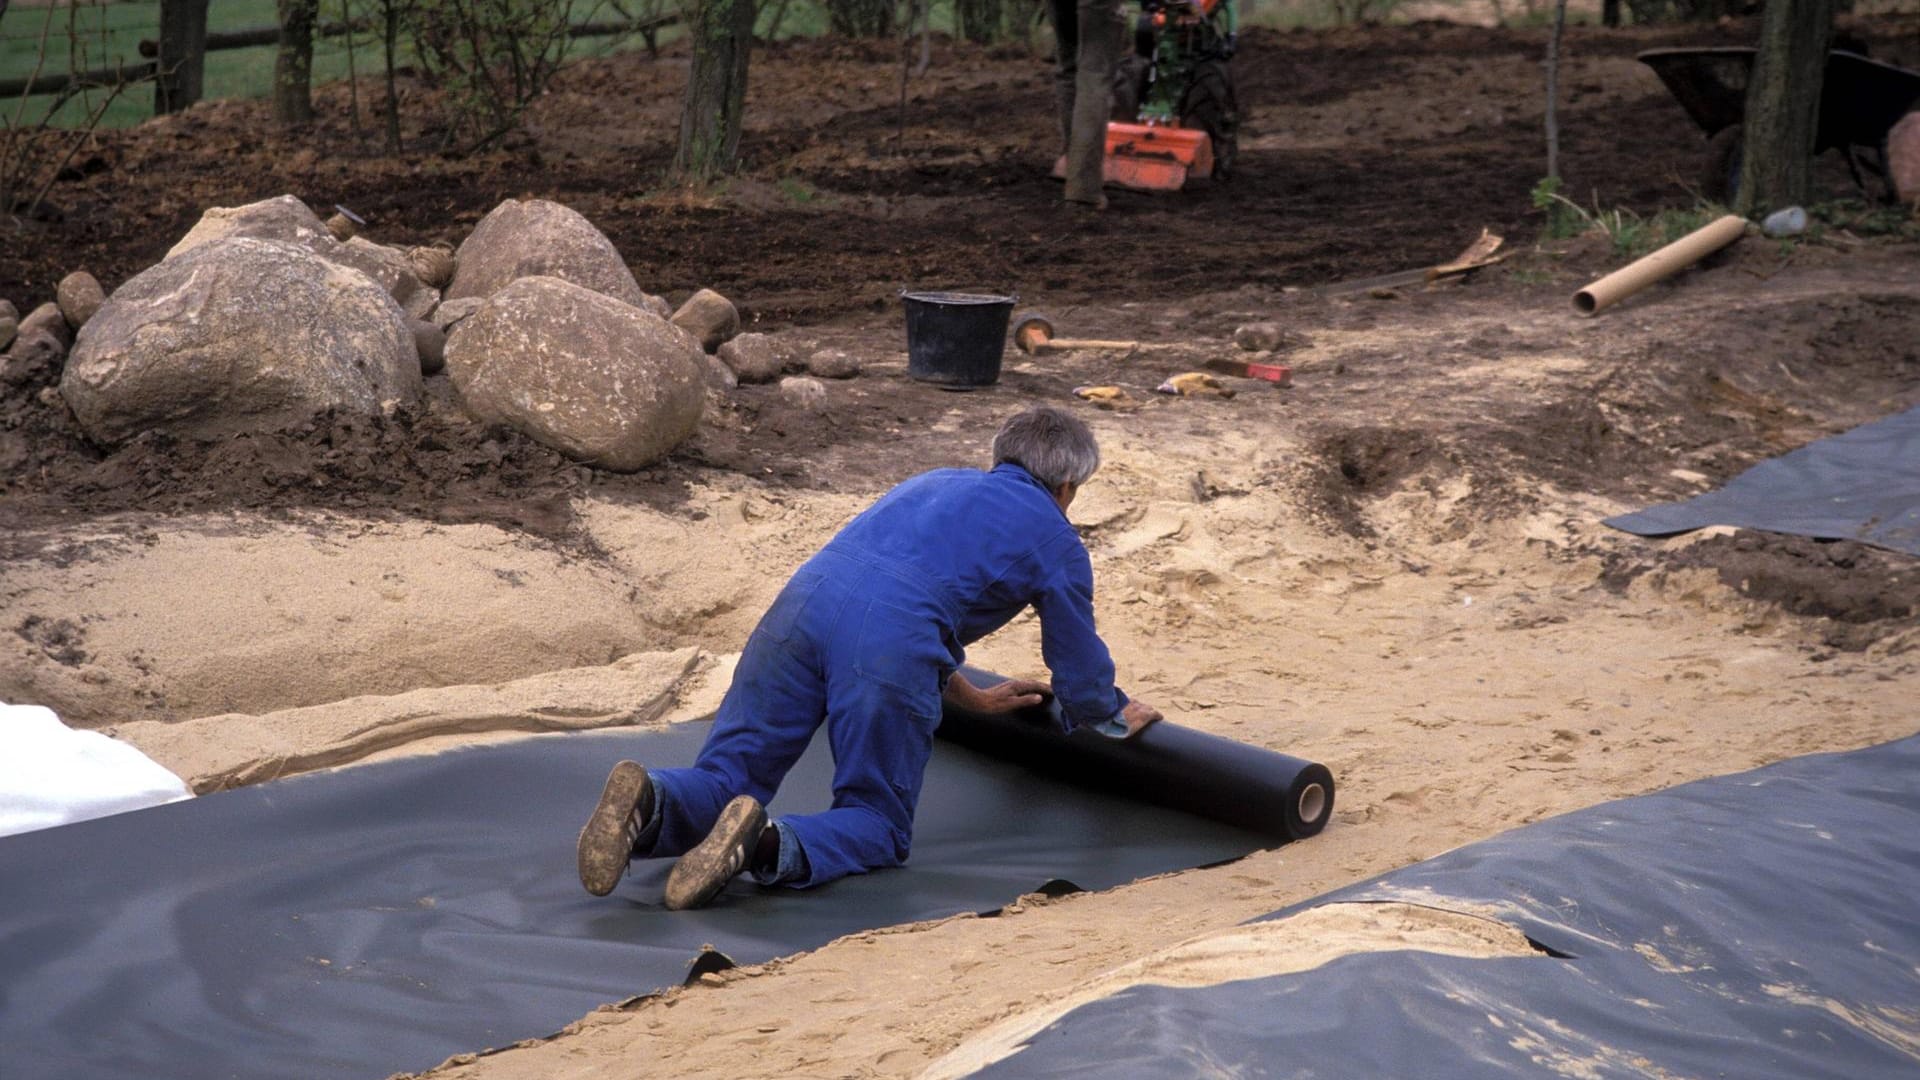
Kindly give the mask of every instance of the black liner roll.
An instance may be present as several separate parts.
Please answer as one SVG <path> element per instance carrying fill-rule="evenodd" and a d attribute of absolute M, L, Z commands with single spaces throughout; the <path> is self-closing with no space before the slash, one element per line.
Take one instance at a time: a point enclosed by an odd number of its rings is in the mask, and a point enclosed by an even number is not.
<path fill-rule="evenodd" d="M 1018 764 L 1052 778 L 1191 813 L 1210 820 L 1246 828 L 1280 842 L 1311 837 L 1323 829 L 1333 810 L 1335 787 L 1331 772 L 1325 766 L 1162 721 L 1151 726 L 1134 739 L 1122 741 L 1084 730 L 1063 734 L 1058 703 L 1050 699 L 1046 704 L 1006 714 L 988 715 L 947 706 L 937 735 L 959 745 Z M 1003 676 L 964 666 L 960 671 L 973 685 L 987 687 L 1006 680 Z"/>

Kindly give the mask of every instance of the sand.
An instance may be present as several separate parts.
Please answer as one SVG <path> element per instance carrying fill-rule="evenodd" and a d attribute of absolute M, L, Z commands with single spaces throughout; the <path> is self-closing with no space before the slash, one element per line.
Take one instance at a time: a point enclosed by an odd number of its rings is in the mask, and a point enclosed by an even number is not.
<path fill-rule="evenodd" d="M 1098 616 L 1127 689 L 1183 724 L 1326 763 L 1341 785 L 1333 824 L 1319 837 L 1232 863 L 1051 901 L 1030 896 L 993 919 L 966 917 L 858 934 L 818 949 L 591 1014 L 554 1038 L 448 1062 L 436 1078 L 909 1076 L 998 1024 L 1017 1033 L 1064 1004 L 1132 978 L 1227 978 L 1240 971 L 1303 970 L 1324 958 L 1397 940 L 1417 948 L 1516 948 L 1497 925 L 1336 910 L 1250 932 L 1233 927 L 1281 907 L 1544 817 L 1809 752 L 1850 749 L 1914 733 L 1915 623 L 1910 613 L 1877 621 L 1845 651 L 1829 643 L 1838 620 L 1799 616 L 1686 555 L 1718 543 L 1710 536 L 1643 542 L 1597 524 L 1655 491 L 1679 494 L 1768 451 L 1912 403 L 1912 377 L 1817 369 L 1790 342 L 1777 352 L 1794 382 L 1736 382 L 1746 399 L 1687 390 L 1703 351 L 1735 331 L 1811 339 L 1862 318 L 1833 271 L 1815 266 L 1755 286 L 1727 271 L 1665 295 L 1659 320 L 1631 306 L 1598 335 L 1557 305 L 1462 293 L 1369 326 L 1365 299 L 1300 309 L 1286 296 L 1234 299 L 1318 318 L 1294 392 L 1157 400 L 1136 414 L 1088 410 L 1107 462 L 1073 507 L 1096 566 Z M 669 505 L 584 489 L 571 500 L 579 534 L 566 543 L 494 525 L 358 519 L 334 510 L 36 521 L 1 572 L 0 698 L 51 702 L 72 722 L 116 732 L 209 789 L 404 752 L 572 727 L 670 723 L 710 709 L 744 638 L 786 575 L 900 471 L 977 462 L 982 426 L 1020 400 L 1007 394 L 940 398 L 945 415 L 887 464 L 807 488 L 682 461 L 685 497 Z M 1031 615 L 973 648 L 970 661 L 1014 676 L 1043 674 Z M 1597 402 L 1639 441 L 1576 461 L 1579 408 Z M 1023 387 L 1070 385 L 1139 361 L 1090 357 L 1014 370 Z M 1882 286 L 1875 333 L 1914 340 L 1920 285 Z M 839 393 L 895 393 L 898 355 L 870 355 L 871 373 Z M 1192 316 L 1163 309 L 1114 314 L 1137 331 Z M 1678 452 L 1681 432 L 1744 417 Z M 1665 350 L 1677 318 L 1701 351 Z M 1499 425 L 1535 416 L 1524 438 Z"/>

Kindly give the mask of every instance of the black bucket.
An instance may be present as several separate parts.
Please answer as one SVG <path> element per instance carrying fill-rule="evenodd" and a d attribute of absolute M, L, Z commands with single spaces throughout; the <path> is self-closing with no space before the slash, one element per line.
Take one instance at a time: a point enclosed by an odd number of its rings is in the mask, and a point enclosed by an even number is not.
<path fill-rule="evenodd" d="M 903 291 L 909 360 L 908 375 L 915 379 L 948 387 L 967 388 L 993 385 L 999 377 L 1007 331 L 1016 297 L 960 293 Z"/>

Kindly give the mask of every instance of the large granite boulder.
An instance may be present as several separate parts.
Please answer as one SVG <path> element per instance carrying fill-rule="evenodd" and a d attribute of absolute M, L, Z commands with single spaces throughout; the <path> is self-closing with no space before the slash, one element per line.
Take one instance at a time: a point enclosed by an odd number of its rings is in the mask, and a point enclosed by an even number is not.
<path fill-rule="evenodd" d="M 706 358 L 695 342 L 654 314 L 559 278 L 537 276 L 520 279 L 493 294 L 479 310 L 454 325 L 445 349 L 447 373 L 469 413 L 478 421 L 506 425 L 578 461 L 622 471 L 641 468 L 667 453 L 695 430 L 703 411 Z"/>
<path fill-rule="evenodd" d="M 454 277 L 444 292 L 445 301 L 491 296 L 518 279 L 536 276 L 554 277 L 637 307 L 648 307 L 648 298 L 609 239 L 579 213 L 559 203 L 537 199 L 504 201 L 479 222 L 456 252 Z"/>
<path fill-rule="evenodd" d="M 148 430 L 213 437 L 297 422 L 325 410 L 372 416 L 416 400 L 421 392 L 420 366 L 409 321 L 389 294 L 369 278 L 291 243 L 235 236 L 209 242 L 150 268 L 118 288 L 79 333 L 60 383 L 60 391 L 87 435 L 102 445 L 115 445 Z"/>
<path fill-rule="evenodd" d="M 163 258 L 172 259 L 206 244 L 233 237 L 275 240 L 296 244 L 317 252 L 330 249 L 337 244 L 322 221 L 299 199 L 290 194 L 237 207 L 217 207 L 206 210 L 199 221 Z"/>
<path fill-rule="evenodd" d="M 278 241 L 298 245 L 329 261 L 360 271 L 380 285 L 414 318 L 426 318 L 440 298 L 438 291 L 420 280 L 406 251 L 381 245 L 357 236 L 340 242 L 303 202 L 290 194 L 238 207 L 208 209 L 197 224 L 168 252 L 166 259 L 171 260 L 216 240 L 238 237 Z"/>

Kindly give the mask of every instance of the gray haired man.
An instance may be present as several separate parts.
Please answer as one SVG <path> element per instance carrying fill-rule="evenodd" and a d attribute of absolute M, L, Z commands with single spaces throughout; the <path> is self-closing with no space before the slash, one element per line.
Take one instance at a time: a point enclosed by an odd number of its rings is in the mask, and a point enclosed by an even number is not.
<path fill-rule="evenodd" d="M 794 574 L 749 638 L 705 745 L 691 768 L 653 768 L 617 763 L 577 844 L 581 882 L 595 896 L 612 892 L 633 857 L 679 857 L 665 888 L 668 908 L 702 907 L 742 871 L 763 884 L 806 888 L 907 860 L 914 812 L 944 701 L 977 711 L 1005 712 L 1058 697 L 1065 725 L 1123 739 L 1137 734 L 1161 715 L 1117 689 L 1110 654 L 1094 629 L 1092 563 L 1065 510 L 1099 465 L 1098 445 L 1083 421 L 1044 406 L 1011 417 L 994 439 L 991 470 L 940 469 L 905 481 L 857 517 Z M 957 673 L 967 645 L 1004 625 L 1029 605 L 1037 610 L 1051 686 L 1019 679 L 978 688 Z M 763 807 L 824 722 L 835 761 L 831 809 L 770 820 Z"/>

